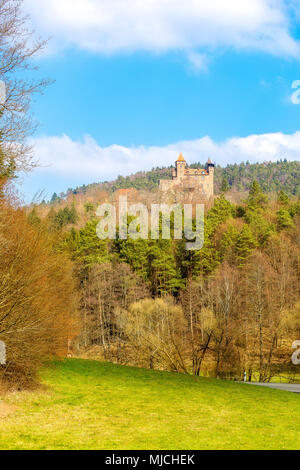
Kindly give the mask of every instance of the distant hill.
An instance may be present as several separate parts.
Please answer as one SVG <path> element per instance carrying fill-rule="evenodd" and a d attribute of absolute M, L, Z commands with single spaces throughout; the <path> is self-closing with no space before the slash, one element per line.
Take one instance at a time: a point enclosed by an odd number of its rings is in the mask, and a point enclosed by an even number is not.
<path fill-rule="evenodd" d="M 300 195 L 300 161 L 293 161 L 281 160 L 276 162 L 269 162 L 250 164 L 249 162 L 237 164 L 228 165 L 224 168 L 218 165 L 216 166 L 215 177 L 215 190 L 216 194 L 221 193 L 222 182 L 226 181 L 228 184 L 228 189 L 234 189 L 238 191 L 248 191 L 253 180 L 257 180 L 265 192 L 275 192 L 282 190 L 291 195 Z M 133 188 L 139 190 L 144 189 L 151 190 L 157 188 L 160 179 L 171 179 L 172 167 L 171 167 L 154 168 L 150 171 L 138 172 L 129 176 L 119 176 L 116 180 L 109 182 L 95 183 L 68 190 L 66 194 L 84 194 L 91 188 L 96 186 L 104 190 L 111 192 L 121 189 L 126 189 Z M 205 164 L 200 162 L 189 165 L 192 168 L 203 168 Z M 54 194 L 54 199 L 59 197 Z"/>
<path fill-rule="evenodd" d="M 243 191 L 248 190 L 253 180 L 257 180 L 262 188 L 266 192 L 277 192 L 281 190 L 290 195 L 300 195 L 300 161 L 294 161 L 290 162 L 285 160 L 284 161 L 270 162 L 251 164 L 247 162 L 239 164 L 229 165 L 225 168 L 217 167 L 215 183 L 217 192 L 221 187 L 222 179 L 225 177 L 228 181 L 230 187 L 239 191 Z"/>

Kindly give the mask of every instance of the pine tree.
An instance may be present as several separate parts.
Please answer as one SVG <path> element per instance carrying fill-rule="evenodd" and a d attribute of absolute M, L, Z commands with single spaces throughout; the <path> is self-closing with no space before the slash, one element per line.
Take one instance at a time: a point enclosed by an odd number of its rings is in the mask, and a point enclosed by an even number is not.
<path fill-rule="evenodd" d="M 90 267 L 96 264 L 106 263 L 110 261 L 111 257 L 108 251 L 108 241 L 99 239 L 96 232 L 96 229 L 98 221 L 94 219 L 89 221 L 84 228 L 80 230 L 77 237 L 74 237 L 74 229 L 71 233 L 71 240 L 74 245 L 74 251 L 73 255 L 74 259 L 79 261 L 83 263 L 85 267 Z"/>
<path fill-rule="evenodd" d="M 232 225 L 229 225 L 226 231 L 223 235 L 220 244 L 220 255 L 221 261 L 225 260 L 229 262 L 232 261 L 233 255 L 234 250 L 236 245 L 239 234 L 238 230 Z"/>
<path fill-rule="evenodd" d="M 121 260 L 127 263 L 131 266 L 134 271 L 138 272 L 143 279 L 147 279 L 149 274 L 149 264 L 148 260 L 149 252 L 149 241 L 141 239 L 134 240 L 130 239 L 124 240 L 117 239 L 114 243 L 113 246 L 114 251 L 117 253 Z"/>
<path fill-rule="evenodd" d="M 51 204 L 55 203 L 58 199 L 59 201 L 59 198 L 56 192 L 54 192 L 54 195 L 53 193 L 50 203 L 51 201 Z"/>
<path fill-rule="evenodd" d="M 290 214 L 287 210 L 282 208 L 277 213 L 277 222 L 278 230 L 281 230 L 289 228 L 294 225 Z"/>
<path fill-rule="evenodd" d="M 209 224 L 205 224 L 205 235 L 206 237 L 210 235 L 212 231 L 216 229 L 220 224 L 224 222 L 230 217 L 234 214 L 235 210 L 233 205 L 228 201 L 226 199 L 223 194 L 219 197 L 214 200 L 214 205 L 208 212 L 207 217 L 207 221 L 209 221 Z"/>
<path fill-rule="evenodd" d="M 285 206 L 289 204 L 290 201 L 288 195 L 282 190 L 280 190 L 277 197 L 278 203 Z"/>
<path fill-rule="evenodd" d="M 41 222 L 41 220 L 39 216 L 38 218 L 37 212 L 35 206 L 30 213 L 28 215 L 28 219 L 30 224 L 34 226 L 38 226 Z"/>
<path fill-rule="evenodd" d="M 95 212 L 95 208 L 93 204 L 92 204 L 89 200 L 84 206 L 85 211 L 87 214 Z"/>
<path fill-rule="evenodd" d="M 223 177 L 221 188 L 221 192 L 223 193 L 227 192 L 230 188 L 229 183 L 227 177 Z"/>
<path fill-rule="evenodd" d="M 251 186 L 247 202 L 249 207 L 254 207 L 263 206 L 267 203 L 268 199 L 266 195 L 263 192 L 261 187 L 258 182 L 254 180 Z"/>
<path fill-rule="evenodd" d="M 245 224 L 237 239 L 236 246 L 236 253 L 238 264 L 239 268 L 240 267 L 244 266 L 245 263 L 251 254 L 253 250 L 257 245 L 257 243 L 252 232 L 250 228 L 247 224 Z"/>
<path fill-rule="evenodd" d="M 184 287 L 184 283 L 180 276 L 180 273 L 177 267 L 171 240 L 160 240 L 158 241 L 153 241 L 149 251 L 149 279 L 151 283 L 153 295 L 160 295 L 175 294 L 180 288 Z"/>

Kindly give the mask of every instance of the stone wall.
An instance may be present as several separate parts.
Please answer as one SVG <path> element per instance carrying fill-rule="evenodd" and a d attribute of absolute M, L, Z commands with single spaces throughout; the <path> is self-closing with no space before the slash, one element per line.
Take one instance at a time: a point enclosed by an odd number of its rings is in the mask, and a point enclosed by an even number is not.
<path fill-rule="evenodd" d="M 190 175 L 186 174 L 178 176 L 177 175 L 171 180 L 161 180 L 159 185 L 159 189 L 164 192 L 171 190 L 192 191 L 196 190 L 201 192 L 208 199 L 214 196 L 214 168 L 210 166 L 205 174 Z"/>

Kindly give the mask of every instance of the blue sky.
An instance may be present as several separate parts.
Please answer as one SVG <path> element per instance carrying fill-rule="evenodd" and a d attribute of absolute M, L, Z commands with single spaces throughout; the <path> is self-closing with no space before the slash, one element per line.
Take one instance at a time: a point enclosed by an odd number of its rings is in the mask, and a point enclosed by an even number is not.
<path fill-rule="evenodd" d="M 81 184 L 102 181 L 143 169 L 171 164 L 179 152 L 183 153 L 188 162 L 204 161 L 209 157 L 221 165 L 245 160 L 256 161 L 275 160 L 284 158 L 300 160 L 300 105 L 292 103 L 292 83 L 300 78 L 300 47 L 298 23 L 298 1 L 265 0 L 222 1 L 187 0 L 183 6 L 180 0 L 129 0 L 125 1 L 115 0 L 25 0 L 25 7 L 31 15 L 35 29 L 44 36 L 53 36 L 44 56 L 39 59 L 39 74 L 56 80 L 42 95 L 36 98 L 32 109 L 41 125 L 32 141 L 41 167 L 26 177 L 21 177 L 21 191 L 29 201 L 38 190 L 44 190 L 47 196 Z"/>

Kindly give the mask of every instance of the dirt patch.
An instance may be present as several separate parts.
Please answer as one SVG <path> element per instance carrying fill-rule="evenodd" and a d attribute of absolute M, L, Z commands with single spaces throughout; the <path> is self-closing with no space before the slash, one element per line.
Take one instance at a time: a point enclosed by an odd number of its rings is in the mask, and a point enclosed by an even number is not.
<path fill-rule="evenodd" d="M 12 405 L 10 405 L 2 401 L 0 401 L 0 419 L 6 418 L 7 417 L 16 411 L 17 407 Z"/>

